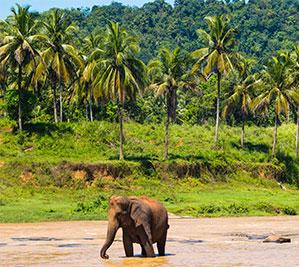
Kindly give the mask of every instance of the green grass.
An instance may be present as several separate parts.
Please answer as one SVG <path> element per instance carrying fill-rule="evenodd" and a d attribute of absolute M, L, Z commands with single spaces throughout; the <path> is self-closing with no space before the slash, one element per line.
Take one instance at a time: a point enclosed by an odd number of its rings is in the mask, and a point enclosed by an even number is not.
<path fill-rule="evenodd" d="M 218 216 L 250 216 L 281 215 L 294 215 L 299 214 L 299 195 L 297 190 L 290 188 L 283 190 L 273 181 L 265 181 L 258 179 L 248 178 L 252 183 L 245 183 L 234 176 L 226 183 L 208 184 L 202 183 L 196 178 L 173 179 L 165 181 L 158 179 L 146 179 L 148 178 L 114 180 L 106 182 L 101 189 L 94 187 L 82 189 L 60 188 L 55 187 L 47 188 L 19 187 L 21 186 L 2 188 L 0 202 L 0 222 L 28 222 L 62 220 L 84 220 L 105 219 L 107 212 L 107 200 L 112 194 L 129 195 L 148 195 L 163 202 L 169 211 L 175 214 L 200 217 L 205 216 L 211 217 Z"/>
<path fill-rule="evenodd" d="M 18 135 L 2 131 L 0 135 L 2 144 L 0 148 L 0 155 L 8 160 L 28 161 L 32 160 L 58 162 L 65 160 L 76 162 L 80 161 L 91 162 L 117 160 L 119 140 L 118 125 L 106 122 L 61 123 L 57 126 L 52 124 L 39 124 L 31 125 L 31 130 Z M 170 158 L 174 160 L 181 159 L 193 160 L 200 159 L 223 159 L 232 160 L 239 159 L 245 162 L 264 162 L 270 159 L 269 152 L 271 148 L 272 136 L 272 128 L 266 128 L 250 127 L 246 129 L 247 145 L 243 151 L 239 146 L 240 128 L 222 126 L 220 133 L 220 139 L 217 150 L 213 149 L 214 126 L 186 126 L 175 125 L 170 127 Z M 134 123 L 125 123 L 124 127 L 125 135 L 125 151 L 128 161 L 141 158 L 158 159 L 163 157 L 164 125 L 142 125 Z M 294 158 L 295 152 L 295 145 L 294 141 L 295 131 L 295 125 L 290 124 L 279 127 L 278 150 Z"/>
<path fill-rule="evenodd" d="M 244 148 L 240 148 L 240 128 L 223 125 L 220 130 L 220 139 L 215 149 L 213 142 L 214 127 L 208 125 L 202 126 L 174 125 L 170 127 L 170 159 L 166 164 L 176 163 L 181 164 L 201 163 L 205 165 L 208 169 L 221 174 L 225 170 L 231 172 L 241 169 L 251 172 L 255 175 L 260 175 L 299 184 L 299 165 L 295 158 L 295 124 L 283 124 L 278 130 L 278 145 L 277 158 L 273 160 L 270 154 L 273 134 L 271 127 L 267 128 L 252 126 L 246 128 L 246 144 Z M 0 130 L 0 157 L 2 161 L 14 164 L 31 164 L 43 163 L 58 165 L 63 162 L 96 164 L 101 163 L 118 164 L 119 135 L 117 123 L 97 122 L 92 123 L 88 122 L 51 124 L 34 124 L 27 126 L 27 130 L 20 134 L 15 134 L 8 131 L 9 127 L 4 127 L 2 121 L 2 130 Z M 162 162 L 164 147 L 164 125 L 142 125 L 130 122 L 124 124 L 125 132 L 125 148 L 126 164 L 137 166 L 145 162 L 158 163 Z"/>
<path fill-rule="evenodd" d="M 28 130 L 20 134 L 12 134 L 2 125 L 0 132 L 0 155 L 9 160 L 27 161 L 32 160 L 58 162 L 62 160 L 92 162 L 116 160 L 118 156 L 119 133 L 117 124 L 97 121 L 93 123 L 88 122 L 51 124 L 35 124 L 27 126 Z M 272 142 L 272 127 L 266 128 L 251 126 L 246 128 L 246 145 L 244 149 L 239 148 L 241 128 L 222 125 L 220 132 L 220 140 L 218 144 L 218 149 L 214 149 L 213 141 L 214 127 L 207 125 L 203 126 L 173 125 L 170 129 L 170 158 L 174 160 L 181 159 L 221 159 L 233 160 L 238 159 L 243 162 L 269 162 Z M 140 158 L 161 159 L 163 155 L 164 131 L 164 125 L 142 125 L 135 123 L 125 123 L 124 127 L 125 135 L 125 151 L 127 160 L 135 160 Z M 295 157 L 295 124 L 285 124 L 278 128 L 278 154 L 282 153 L 293 158 Z"/>
<path fill-rule="evenodd" d="M 264 128 L 252 126 L 246 128 L 246 145 L 244 149 L 239 146 L 240 128 L 222 125 L 220 133 L 220 141 L 215 149 L 213 142 L 214 126 L 202 126 L 174 125 L 170 127 L 170 160 L 162 161 L 164 145 L 164 125 L 142 125 L 134 123 L 125 123 L 125 146 L 126 162 L 118 162 L 118 125 L 106 122 L 83 123 L 39 124 L 30 125 L 22 134 L 12 132 L 9 121 L 0 120 L 0 222 L 24 222 L 54 220 L 79 220 L 102 219 L 106 218 L 107 200 L 111 194 L 134 195 L 147 195 L 163 202 L 170 212 L 181 215 L 200 216 L 243 216 L 266 215 L 292 215 L 299 214 L 299 165 L 295 158 L 295 124 L 285 124 L 278 128 L 278 153 L 275 159 L 271 159 L 272 128 Z M 276 180 L 284 181 L 287 190 L 282 190 Z"/>

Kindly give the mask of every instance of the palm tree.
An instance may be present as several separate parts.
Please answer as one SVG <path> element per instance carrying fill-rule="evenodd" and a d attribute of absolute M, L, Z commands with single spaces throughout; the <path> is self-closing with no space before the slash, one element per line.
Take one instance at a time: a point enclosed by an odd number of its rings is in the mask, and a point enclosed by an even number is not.
<path fill-rule="evenodd" d="M 83 70 L 80 83 L 85 92 L 82 92 L 86 99 L 86 114 L 88 114 L 88 107 L 89 109 L 90 121 L 93 121 L 93 112 L 92 108 L 93 98 L 94 80 L 98 70 L 98 62 L 100 58 L 104 51 L 100 48 L 101 44 L 102 35 L 93 33 L 92 33 L 84 39 L 84 53 L 83 57 L 84 63 L 84 70 Z"/>
<path fill-rule="evenodd" d="M 57 111 L 57 94 L 56 90 L 57 82 L 58 80 L 59 92 L 60 114 L 60 121 L 63 121 L 63 101 L 62 97 L 63 89 L 62 85 L 65 85 L 73 80 L 78 79 L 77 71 L 83 69 L 83 63 L 76 48 L 71 43 L 72 34 L 77 30 L 76 26 L 67 19 L 64 13 L 62 13 L 58 10 L 53 10 L 50 14 L 42 23 L 45 35 L 47 36 L 46 46 L 42 54 L 42 56 L 44 63 L 41 62 L 39 66 L 40 71 L 39 73 L 47 72 L 48 76 L 52 84 L 53 96 L 54 118 L 56 124 L 58 122 Z M 43 69 L 43 64 L 46 67 Z M 38 79 L 38 74 L 36 78 Z"/>
<path fill-rule="evenodd" d="M 37 24 L 34 20 L 32 14 L 29 12 L 30 6 L 23 7 L 17 4 L 11 10 L 12 14 L 7 21 L 1 21 L 2 26 L 6 36 L 4 38 L 0 47 L 0 59 L 1 65 L 9 64 L 12 70 L 17 69 L 17 82 L 19 99 L 18 102 L 18 121 L 19 129 L 21 132 L 23 123 L 22 120 L 22 98 L 24 86 L 23 85 L 23 78 L 24 67 L 32 60 L 34 61 L 36 56 L 40 55 L 37 50 L 38 41 L 42 39 L 42 35 L 36 34 L 37 28 Z"/>
<path fill-rule="evenodd" d="M 294 83 L 293 78 L 290 72 L 290 68 L 292 65 L 291 59 L 289 53 L 282 52 L 277 56 L 272 58 L 272 59 L 264 71 L 265 91 L 260 95 L 253 101 L 253 111 L 262 110 L 267 111 L 267 108 L 272 104 L 274 107 L 275 116 L 274 121 L 274 132 L 273 137 L 272 156 L 274 157 L 276 153 L 277 139 L 277 132 L 278 122 L 280 114 L 285 114 L 288 118 L 290 106 L 291 102 L 299 106 L 299 93 L 292 89 L 291 85 Z"/>
<path fill-rule="evenodd" d="M 237 76 L 238 76 L 235 82 L 231 96 L 228 98 L 224 107 L 223 114 L 224 118 L 229 116 L 233 110 L 239 111 L 241 115 L 242 125 L 241 143 L 241 147 L 245 146 L 244 145 L 245 133 L 245 121 L 251 110 L 253 91 L 256 86 L 262 81 L 256 78 L 256 75 L 250 74 L 250 68 L 253 61 L 244 59 L 239 63 L 239 70 Z"/>
<path fill-rule="evenodd" d="M 209 33 L 202 29 L 197 30 L 200 39 L 205 43 L 205 47 L 201 48 L 197 50 L 192 53 L 193 57 L 198 60 L 193 67 L 193 73 L 201 69 L 205 77 L 212 73 L 216 73 L 217 77 L 217 93 L 216 116 L 216 125 L 214 141 L 215 145 L 216 145 L 218 139 L 219 127 L 220 102 L 221 88 L 221 78 L 232 70 L 233 70 L 233 64 L 237 57 L 237 53 L 233 52 L 234 43 L 234 36 L 237 31 L 229 26 L 229 18 L 222 16 L 215 16 L 211 17 L 209 16 L 204 18 L 208 25 Z"/>
<path fill-rule="evenodd" d="M 299 46 L 295 46 L 292 56 L 294 67 L 292 71 L 293 73 L 294 81 L 293 86 L 298 92 L 299 78 Z M 298 159 L 299 153 L 299 105 L 297 105 L 297 116 L 296 135 L 296 159 Z"/>
<path fill-rule="evenodd" d="M 8 69 L 6 64 L 4 64 L 0 63 L 0 87 L 3 92 L 3 96 L 2 94 L 1 98 L 5 99 L 7 88 L 8 73 Z"/>
<path fill-rule="evenodd" d="M 2 99 L 4 102 L 6 98 L 7 87 L 8 75 L 7 66 L 5 64 L 1 64 L 0 62 L 0 89 L 2 92 L 2 94 L 0 96 L 0 100 Z M 1 115 L 3 115 L 5 117 L 7 115 L 6 110 L 3 110 L 3 114 L 1 111 L 0 114 Z"/>
<path fill-rule="evenodd" d="M 145 85 L 145 66 L 143 62 L 135 57 L 139 52 L 139 46 L 135 37 L 131 35 L 117 23 L 109 22 L 103 43 L 104 51 L 102 57 L 99 62 L 100 67 L 100 71 L 94 82 L 95 86 L 95 94 L 106 96 L 113 100 L 116 100 L 118 105 L 118 110 L 120 130 L 120 151 L 119 156 L 120 160 L 124 160 L 123 143 L 123 107 L 127 96 L 128 98 L 135 99 L 137 93 L 141 91 Z"/>
<path fill-rule="evenodd" d="M 182 52 L 180 48 L 176 48 L 173 52 L 166 48 L 162 48 L 159 53 L 159 58 L 153 60 L 149 62 L 148 67 L 148 74 L 151 79 L 151 84 L 149 88 L 155 91 L 158 96 L 165 95 L 166 101 L 167 117 L 165 127 L 165 143 L 164 160 L 168 160 L 169 136 L 169 129 L 170 119 L 174 122 L 176 118 L 176 112 L 177 90 L 181 87 L 195 87 L 196 83 L 193 75 L 184 74 L 188 71 L 187 69 L 187 58 Z"/>

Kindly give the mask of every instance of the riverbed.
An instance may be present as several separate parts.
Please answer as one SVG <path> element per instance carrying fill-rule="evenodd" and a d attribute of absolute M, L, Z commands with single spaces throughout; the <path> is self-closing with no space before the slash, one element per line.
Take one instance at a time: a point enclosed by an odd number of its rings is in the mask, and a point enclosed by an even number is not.
<path fill-rule="evenodd" d="M 121 238 L 121 228 L 118 233 L 115 241 L 108 251 L 109 260 L 99 259 L 99 250 L 105 239 L 107 222 L 103 221 L 74 221 L 16 224 L 0 224 L 0 266 L 6 267 L 15 266 L 19 267 L 44 266 L 56 266 L 88 267 L 97 266 L 118 267 L 127 266 L 150 267 L 186 266 L 299 266 L 299 216 L 285 217 L 252 217 L 230 218 L 202 218 L 196 219 L 171 216 L 165 257 L 145 258 L 140 257 L 140 246 L 134 245 L 135 258 L 125 258 Z M 276 234 L 291 238 L 291 243 L 280 244 L 274 243 L 262 243 L 263 239 L 270 234 Z"/>

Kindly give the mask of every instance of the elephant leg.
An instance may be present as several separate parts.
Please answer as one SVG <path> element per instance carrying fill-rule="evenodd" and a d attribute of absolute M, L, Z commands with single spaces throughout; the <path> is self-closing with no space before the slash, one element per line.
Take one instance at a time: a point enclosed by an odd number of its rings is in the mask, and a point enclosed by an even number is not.
<path fill-rule="evenodd" d="M 142 244 L 141 245 L 141 254 L 142 256 L 146 256 L 146 252 Z"/>
<path fill-rule="evenodd" d="M 144 248 L 146 258 L 147 257 L 155 257 L 155 255 L 153 247 L 151 240 L 148 236 L 144 228 L 141 226 L 139 229 L 138 234 L 141 242 L 140 242 L 143 248 Z"/>
<path fill-rule="evenodd" d="M 126 256 L 127 257 L 133 257 L 133 243 L 129 234 L 128 233 L 128 232 L 123 229 L 123 244 Z"/>
<path fill-rule="evenodd" d="M 143 225 L 145 233 L 147 236 L 150 243 L 152 244 L 152 239 L 151 228 L 149 224 L 148 223 L 144 223 Z"/>
<path fill-rule="evenodd" d="M 164 234 L 163 234 L 161 238 L 157 243 L 157 247 L 159 255 L 160 256 L 165 256 L 165 247 L 167 236 L 167 229 Z"/>

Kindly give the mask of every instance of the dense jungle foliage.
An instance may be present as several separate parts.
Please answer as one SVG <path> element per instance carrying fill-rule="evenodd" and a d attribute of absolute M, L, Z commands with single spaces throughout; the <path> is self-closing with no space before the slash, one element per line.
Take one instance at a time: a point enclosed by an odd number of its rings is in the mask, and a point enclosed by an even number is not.
<path fill-rule="evenodd" d="M 228 0 L 224 1 L 212 0 L 176 0 L 173 7 L 163 0 L 157 0 L 146 4 L 142 8 L 126 6 L 120 3 L 114 2 L 110 5 L 106 6 L 95 6 L 91 9 L 74 9 L 66 11 L 71 18 L 81 29 L 79 36 L 83 37 L 94 30 L 100 30 L 106 26 L 108 20 L 116 21 L 123 25 L 127 30 L 138 35 L 141 43 L 141 57 L 146 63 L 156 55 L 161 47 L 166 47 L 173 49 L 179 46 L 189 52 L 198 48 L 201 44 L 195 31 L 200 28 L 207 29 L 207 26 L 204 21 L 204 17 L 218 15 L 227 15 L 231 17 L 231 26 L 238 29 L 236 50 L 245 53 L 247 57 L 255 58 L 259 67 L 267 63 L 268 59 L 277 51 L 283 49 L 291 49 L 299 38 L 299 4 L 297 0 Z"/>
<path fill-rule="evenodd" d="M 168 129 L 170 123 L 191 124 L 216 123 L 214 142 L 217 146 L 221 118 L 229 124 L 242 125 L 241 145 L 244 145 L 245 127 L 246 123 L 262 126 L 274 125 L 273 156 L 276 149 L 277 126 L 285 120 L 295 121 L 299 102 L 298 85 L 298 1 L 294 0 L 283 1 L 255 1 L 177 0 L 173 7 L 162 0 L 156 0 L 139 8 L 127 6 L 115 2 L 107 6 L 95 6 L 91 9 L 50 10 L 40 14 L 30 12 L 30 7 L 15 6 L 7 19 L 1 22 L 0 41 L 0 56 L 1 116 L 17 121 L 20 131 L 25 123 L 91 120 L 106 120 L 120 123 L 120 158 L 123 158 L 123 121 L 133 120 L 139 123 L 166 123 L 165 136 L 165 160 L 168 153 Z"/>
<path fill-rule="evenodd" d="M 138 35 L 141 49 L 140 56 L 146 63 L 158 54 L 160 48 L 165 47 L 173 49 L 179 46 L 186 52 L 193 51 L 202 45 L 195 31 L 200 28 L 207 29 L 207 25 L 204 21 L 204 16 L 225 14 L 231 16 L 231 26 L 237 28 L 238 32 L 236 36 L 237 41 L 235 49 L 243 53 L 247 57 L 255 59 L 254 69 L 260 71 L 272 56 L 280 50 L 285 49 L 291 50 L 299 39 L 299 4 L 297 0 L 251 0 L 247 1 L 241 0 L 226 1 L 210 0 L 176 0 L 173 6 L 162 0 L 157 0 L 140 7 L 128 6 L 115 2 L 106 6 L 95 6 L 91 9 L 87 8 L 64 10 L 70 20 L 80 27 L 70 41 L 82 50 L 82 40 L 93 31 L 103 33 L 109 20 L 121 23 L 129 32 Z M 215 82 L 213 80 L 206 84 L 200 85 L 205 93 L 201 98 L 195 97 L 186 92 L 179 92 L 183 95 L 179 99 L 178 109 L 179 117 L 182 122 L 198 123 L 213 120 L 214 103 L 213 98 L 215 93 L 214 86 Z M 139 122 L 161 122 L 164 117 L 161 100 L 147 97 L 143 99 L 138 99 L 136 104 L 126 103 L 126 110 L 130 117 Z M 110 102 L 108 105 L 99 105 L 98 112 L 94 115 L 99 119 L 115 120 L 114 107 Z M 39 108 L 46 111 L 42 113 L 36 110 L 34 111 L 44 119 L 49 119 L 50 107 L 46 100 Z M 69 113 L 70 120 L 77 119 L 84 116 L 84 111 L 76 109 Z M 43 20 L 52 11 L 48 11 L 41 14 L 34 13 L 34 17 Z M 8 97 L 14 98 L 14 91 Z M 5 86 L 2 79 L 1 90 Z M 27 96 L 32 101 L 32 94 Z"/>

